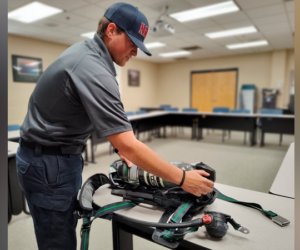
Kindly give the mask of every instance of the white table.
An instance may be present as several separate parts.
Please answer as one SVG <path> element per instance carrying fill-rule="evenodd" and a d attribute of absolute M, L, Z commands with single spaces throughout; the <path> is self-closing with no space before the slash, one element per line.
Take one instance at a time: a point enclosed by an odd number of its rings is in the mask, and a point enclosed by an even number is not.
<path fill-rule="evenodd" d="M 8 141 L 8 158 L 13 157 L 14 157 L 16 153 L 19 146 L 19 143 Z"/>
<path fill-rule="evenodd" d="M 8 140 L 12 140 L 20 138 L 20 130 L 17 130 L 13 131 L 8 131 Z"/>
<path fill-rule="evenodd" d="M 294 172 L 295 168 L 295 164 L 294 157 L 295 159 L 294 150 L 294 143 L 292 143 L 289 148 L 286 155 L 276 176 L 270 190 L 270 193 L 274 194 L 291 198 L 295 198 L 295 185 L 294 181 L 295 177 Z"/>
<path fill-rule="evenodd" d="M 253 191 L 216 183 L 215 186 L 221 192 L 226 195 L 241 201 L 258 203 L 266 210 L 270 210 L 291 221 L 287 227 L 281 227 L 273 222 L 259 211 L 251 208 L 231 203 L 217 199 L 213 204 L 205 208 L 205 210 L 221 212 L 232 216 L 240 224 L 250 230 L 250 234 L 243 234 L 233 229 L 230 224 L 226 236 L 221 239 L 213 239 L 207 235 L 205 227 L 199 228 L 198 232 L 192 233 L 185 236 L 185 240 L 204 247 L 212 249 L 233 250 L 254 250 L 258 249 L 265 250 L 294 250 L 294 233 L 295 229 L 294 218 L 294 200 L 282 197 Z M 135 207 L 118 211 L 115 213 L 131 218 L 153 222 L 158 222 L 164 210 L 160 208 L 142 204 Z M 110 189 L 105 185 L 96 191 L 94 197 L 94 201 L 101 206 L 122 200 L 122 198 L 110 194 Z M 194 218 L 200 218 L 204 215 L 203 211 L 195 215 Z"/>

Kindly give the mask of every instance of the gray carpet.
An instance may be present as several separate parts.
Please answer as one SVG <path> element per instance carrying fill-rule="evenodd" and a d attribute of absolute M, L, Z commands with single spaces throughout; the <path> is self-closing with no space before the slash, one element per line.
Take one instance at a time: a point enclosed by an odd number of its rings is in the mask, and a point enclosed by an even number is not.
<path fill-rule="evenodd" d="M 144 142 L 167 161 L 184 161 L 190 163 L 201 161 L 205 163 L 216 170 L 217 174 L 217 182 L 224 184 L 267 193 L 271 186 L 290 144 L 294 141 L 294 136 L 284 135 L 282 145 L 279 147 L 279 135 L 266 134 L 265 139 L 265 147 L 243 145 L 243 133 L 235 132 L 231 132 L 231 140 L 227 136 L 223 144 L 220 130 L 210 131 L 208 136 L 204 130 L 204 139 L 200 141 L 190 140 L 190 130 L 185 128 L 184 133 L 177 133 L 177 138 L 168 136 L 168 139 L 162 139 L 156 138 L 149 142 Z M 33 225 L 31 217 L 23 213 L 13 217 L 8 227 L 8 250 L 33 250 L 37 249 L 34 233 Z M 98 219 L 93 222 L 90 239 L 90 250 L 108 250 L 112 249 L 112 243 L 111 222 Z M 96 152 L 96 164 L 89 163 L 84 169 L 83 176 L 83 181 L 95 173 L 103 173 L 107 174 L 109 165 L 118 158 L 115 153 L 114 155 L 108 155 L 108 144 L 97 145 Z M 134 236 L 134 250 L 167 249 Z M 77 236 L 79 240 L 81 221 L 79 221 L 77 228 Z M 147 136 L 142 135 L 140 140 L 146 140 Z"/>

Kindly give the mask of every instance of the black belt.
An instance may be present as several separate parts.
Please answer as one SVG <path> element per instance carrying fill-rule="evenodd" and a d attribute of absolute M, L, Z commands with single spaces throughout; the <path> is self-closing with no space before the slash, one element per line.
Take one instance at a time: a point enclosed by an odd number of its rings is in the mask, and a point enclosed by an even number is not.
<path fill-rule="evenodd" d="M 41 154 L 54 155 L 69 155 L 78 154 L 83 152 L 85 148 L 85 145 L 77 146 L 73 146 L 61 145 L 59 146 L 42 146 Z M 35 150 L 37 143 L 35 142 L 30 142 L 26 141 L 23 139 L 21 139 L 20 144 L 21 147 L 29 148 L 30 149 Z"/>

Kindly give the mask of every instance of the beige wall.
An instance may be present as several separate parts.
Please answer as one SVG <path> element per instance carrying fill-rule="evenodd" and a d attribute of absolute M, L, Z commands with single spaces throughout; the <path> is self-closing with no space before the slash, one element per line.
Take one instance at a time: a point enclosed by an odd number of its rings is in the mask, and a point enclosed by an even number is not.
<path fill-rule="evenodd" d="M 283 84 L 278 101 L 278 107 L 286 107 L 289 99 L 289 83 L 290 71 L 294 69 L 294 50 L 288 50 L 286 51 L 280 51 L 215 58 L 159 64 L 133 59 L 117 71 L 121 74 L 117 78 L 119 81 L 122 102 L 126 111 L 135 111 L 142 107 L 148 107 L 157 106 L 161 104 L 171 104 L 172 106 L 181 108 L 190 107 L 190 71 L 216 69 L 235 68 L 239 68 L 238 87 L 239 91 L 241 84 L 250 83 L 254 83 L 258 88 L 258 107 L 261 107 L 261 88 L 276 87 L 272 79 L 276 79 L 278 66 L 280 70 L 280 79 L 283 78 Z M 18 55 L 41 58 L 43 63 L 43 71 L 69 46 L 60 44 L 52 43 L 18 36 L 8 35 L 8 124 L 22 124 L 26 114 L 28 102 L 35 85 L 34 83 L 21 83 L 13 82 L 11 60 L 11 55 Z M 132 87 L 128 86 L 128 69 L 140 70 L 140 87 Z"/>
<path fill-rule="evenodd" d="M 275 78 L 277 79 L 276 71 L 280 66 L 284 69 L 280 69 L 280 80 L 283 76 L 283 84 L 277 104 L 278 108 L 286 107 L 288 103 L 287 92 L 287 87 L 289 79 L 289 72 L 294 66 L 294 51 L 285 51 L 278 54 L 276 50 L 275 52 L 258 53 L 233 56 L 189 61 L 185 61 L 163 64 L 162 63 L 158 69 L 158 104 L 171 104 L 172 106 L 181 108 L 190 107 L 190 72 L 193 71 L 234 68 L 238 68 L 238 92 L 240 89 L 242 84 L 255 84 L 258 88 L 258 98 L 257 107 L 260 108 L 262 104 L 261 90 L 262 88 L 275 87 L 272 83 L 272 71 Z"/>
<path fill-rule="evenodd" d="M 154 63 L 144 61 L 135 59 L 131 59 L 121 70 L 121 79 L 120 88 L 122 103 L 123 101 L 125 111 L 136 111 L 140 109 L 140 107 L 152 107 L 157 106 L 157 97 L 158 81 L 157 74 L 159 65 Z M 128 70 L 136 70 L 140 71 L 140 86 L 138 87 L 128 86 Z"/>

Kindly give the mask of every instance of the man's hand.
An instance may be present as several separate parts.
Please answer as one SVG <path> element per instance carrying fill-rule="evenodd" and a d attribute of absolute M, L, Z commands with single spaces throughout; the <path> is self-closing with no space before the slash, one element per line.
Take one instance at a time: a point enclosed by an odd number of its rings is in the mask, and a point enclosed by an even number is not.
<path fill-rule="evenodd" d="M 211 175 L 203 170 L 194 170 L 192 171 L 186 171 L 185 174 L 185 179 L 182 188 L 186 191 L 198 197 L 202 194 L 206 195 L 208 193 L 212 192 L 212 189 L 214 185 L 214 182 L 202 176 L 204 176 L 209 177 L 207 176 Z"/>
<path fill-rule="evenodd" d="M 121 160 L 126 162 L 127 166 L 131 168 L 132 166 L 132 162 L 128 160 L 125 156 L 121 155 L 119 151 L 118 154 Z"/>

